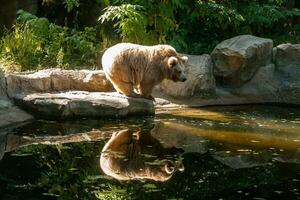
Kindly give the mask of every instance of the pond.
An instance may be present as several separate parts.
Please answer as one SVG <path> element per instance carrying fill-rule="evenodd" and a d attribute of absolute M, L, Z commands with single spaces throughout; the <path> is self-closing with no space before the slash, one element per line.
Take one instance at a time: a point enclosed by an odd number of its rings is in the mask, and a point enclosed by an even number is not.
<path fill-rule="evenodd" d="M 78 121 L 56 122 L 39 120 L 14 129 L 0 131 L 0 199 L 8 200 L 13 199 L 31 200 L 40 199 L 219 199 L 300 199 L 300 107 L 293 107 L 257 105 L 246 106 L 230 106 L 165 110 L 159 110 L 155 116 L 123 119 L 119 120 L 95 120 L 83 119 Z"/>

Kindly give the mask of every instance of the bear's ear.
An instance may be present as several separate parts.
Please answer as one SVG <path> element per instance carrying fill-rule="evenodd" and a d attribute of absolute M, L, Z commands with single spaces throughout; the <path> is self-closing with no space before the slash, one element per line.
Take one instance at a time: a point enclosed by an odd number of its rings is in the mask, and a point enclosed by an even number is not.
<path fill-rule="evenodd" d="M 186 56 L 182 56 L 181 58 L 183 62 L 183 63 L 187 63 L 188 59 L 188 57 Z"/>
<path fill-rule="evenodd" d="M 172 67 L 178 64 L 178 59 L 176 57 L 172 56 L 169 58 L 168 59 L 168 66 L 171 67 Z"/>

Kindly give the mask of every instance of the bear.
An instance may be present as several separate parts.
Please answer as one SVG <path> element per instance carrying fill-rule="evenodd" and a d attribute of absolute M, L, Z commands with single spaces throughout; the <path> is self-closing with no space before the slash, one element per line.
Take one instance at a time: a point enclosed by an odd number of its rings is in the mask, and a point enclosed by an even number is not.
<path fill-rule="evenodd" d="M 181 157 L 183 150 L 175 147 L 163 147 L 161 143 L 148 132 L 140 130 L 137 131 L 126 129 L 114 133 L 103 148 L 100 157 L 100 167 L 105 174 L 121 181 L 130 180 L 143 180 L 145 179 L 163 182 L 170 179 L 176 171 L 184 171 L 184 168 Z"/>
<path fill-rule="evenodd" d="M 154 100 L 151 94 L 154 86 L 160 83 L 164 79 L 168 79 L 175 82 L 179 81 L 183 82 L 187 80 L 186 67 L 185 65 L 189 59 L 185 56 L 180 56 L 172 46 L 168 45 L 162 45 L 146 46 L 129 43 L 119 43 L 107 49 L 102 56 L 102 65 L 104 73 L 113 85 L 117 92 L 129 97 L 144 98 Z"/>

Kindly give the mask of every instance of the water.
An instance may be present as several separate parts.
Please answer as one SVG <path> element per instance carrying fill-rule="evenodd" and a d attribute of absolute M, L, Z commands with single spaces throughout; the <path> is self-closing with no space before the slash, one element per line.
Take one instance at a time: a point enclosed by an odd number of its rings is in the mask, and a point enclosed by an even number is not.
<path fill-rule="evenodd" d="M 196 108 L 188 108 L 177 110 L 160 110 L 155 117 L 144 117 L 119 120 L 86 120 L 63 122 L 37 121 L 12 130 L 1 130 L 0 135 L 0 199 L 8 200 L 13 199 L 120 199 L 300 199 L 300 107 L 256 106 L 247 106 Z"/>

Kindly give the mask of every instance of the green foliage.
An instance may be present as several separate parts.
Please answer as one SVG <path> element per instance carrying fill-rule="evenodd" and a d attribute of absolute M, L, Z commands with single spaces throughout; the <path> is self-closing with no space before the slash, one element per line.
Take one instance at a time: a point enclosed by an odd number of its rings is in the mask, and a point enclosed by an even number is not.
<path fill-rule="evenodd" d="M 134 0 L 117 0 L 111 2 L 112 6 L 105 9 L 100 18 L 101 22 L 110 21 L 116 29 L 123 41 L 127 41 L 136 42 L 144 44 L 159 43 L 168 43 L 174 46 L 178 51 L 197 54 L 206 53 L 210 53 L 217 43 L 225 39 L 242 34 L 252 34 L 263 37 L 270 37 L 276 41 L 278 40 L 282 41 L 282 35 L 285 35 L 285 42 L 292 41 L 299 41 L 299 32 L 295 25 L 287 22 L 300 14 L 299 9 L 295 8 L 289 9 L 285 8 L 286 0 L 281 0 L 245 1 L 232 0 L 228 1 L 214 0 L 205 1 L 203 0 L 154 0 L 150 1 Z M 130 5 L 135 14 L 120 14 L 125 12 L 125 5 Z M 144 34 L 136 34 L 134 38 L 132 33 L 140 33 Z M 134 25 L 128 22 L 134 22 Z"/>
<path fill-rule="evenodd" d="M 5 62 L 5 67 L 6 65 L 5 71 L 22 71 L 23 66 L 26 66 L 26 70 L 32 70 L 34 66 L 38 65 L 43 53 L 41 49 L 42 42 L 36 37 L 32 37 L 33 33 L 31 29 L 23 28 L 16 26 L 13 33 L 7 35 L 2 39 L 1 44 L 1 62 Z"/>
<path fill-rule="evenodd" d="M 170 31 L 174 31 L 177 27 L 173 11 L 177 8 L 184 5 L 179 1 L 173 1 L 162 3 L 151 1 L 131 1 L 139 5 L 126 4 L 116 5 L 110 6 L 104 9 L 105 13 L 100 16 L 99 20 L 103 23 L 107 21 L 114 23 L 113 27 L 114 26 L 120 34 L 122 41 L 127 41 L 139 43 L 143 44 L 147 44 L 166 43 L 166 33 Z M 121 3 L 118 0 L 116 3 L 117 4 Z"/>
<path fill-rule="evenodd" d="M 114 25 L 120 35 L 121 39 L 125 42 L 129 41 L 137 43 L 150 43 L 153 39 L 151 33 L 147 32 L 146 27 L 148 23 L 145 15 L 142 6 L 127 4 L 123 4 L 119 6 L 110 6 L 104 9 L 105 10 L 104 14 L 100 16 L 99 20 L 102 24 L 106 21 L 111 22 L 117 22 Z"/>
<path fill-rule="evenodd" d="M 226 1 L 220 0 L 151 0 L 147 1 L 141 0 L 55 0 L 43 0 L 43 5 L 57 5 L 54 10 L 44 15 L 50 18 L 37 17 L 23 11 L 19 12 L 17 22 L 11 30 L 7 31 L 1 40 L 0 47 L 1 56 L 0 62 L 4 62 L 7 70 L 23 71 L 49 67 L 80 68 L 88 66 L 95 66 L 100 55 L 107 47 L 122 41 L 150 45 L 161 43 L 168 43 L 175 47 L 177 51 L 192 54 L 210 53 L 219 42 L 237 35 L 250 34 L 273 39 L 275 45 L 288 42 L 295 43 L 300 43 L 300 32 L 299 19 L 300 15 L 299 4 L 288 5 L 288 0 L 230 0 Z M 99 24 L 93 27 L 86 27 L 82 19 L 95 21 L 98 17 Z M 88 17 L 84 9 L 97 7 L 98 11 L 91 12 Z M 60 26 L 53 22 L 74 27 Z M 66 11 L 61 14 L 61 9 Z"/>
<path fill-rule="evenodd" d="M 65 0 L 64 3 L 66 7 L 68 12 L 69 12 L 75 7 L 79 7 L 79 0 Z"/>
<path fill-rule="evenodd" d="M 100 46 L 96 39 L 96 29 L 94 28 L 87 27 L 82 31 L 59 26 L 49 22 L 46 18 L 39 18 L 24 11 L 19 11 L 17 22 L 13 28 L 13 32 L 9 32 L 1 39 L 1 62 L 4 62 L 6 67 L 5 71 L 20 71 L 33 70 L 41 68 L 46 68 L 58 66 L 59 67 L 68 69 L 82 67 L 79 65 L 90 66 L 94 66 L 97 58 Z"/>

